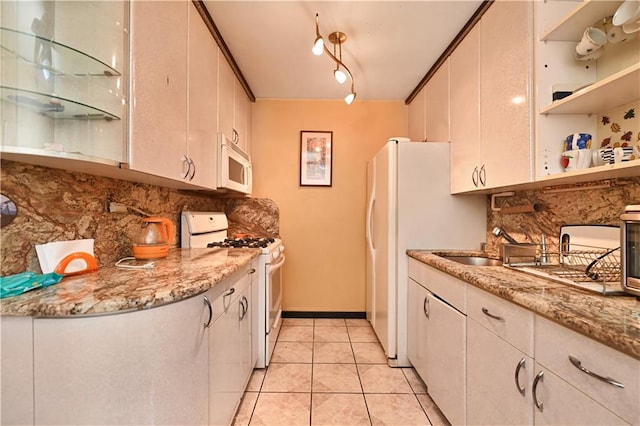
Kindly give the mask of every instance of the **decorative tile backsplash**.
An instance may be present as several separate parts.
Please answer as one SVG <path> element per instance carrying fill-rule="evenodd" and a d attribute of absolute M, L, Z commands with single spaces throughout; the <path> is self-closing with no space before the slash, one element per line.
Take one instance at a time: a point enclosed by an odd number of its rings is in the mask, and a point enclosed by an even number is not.
<path fill-rule="evenodd" d="M 94 251 L 100 265 L 111 264 L 123 257 L 131 255 L 132 240 L 140 229 L 142 215 L 132 210 L 127 213 L 107 213 L 109 201 L 115 201 L 155 216 L 168 217 L 176 226 L 176 242 L 180 241 L 180 212 L 184 210 L 205 211 L 225 211 L 229 220 L 229 235 L 236 233 L 250 233 L 266 237 L 279 235 L 279 214 L 277 205 L 270 199 L 240 198 L 228 198 L 196 192 L 180 191 L 149 185 L 36 166 L 3 160 L 1 164 L 1 192 L 17 205 L 18 214 L 14 221 L 0 230 L 0 275 L 4 276 L 25 271 L 41 272 L 34 246 L 48 242 L 89 238 L 95 239 Z"/>

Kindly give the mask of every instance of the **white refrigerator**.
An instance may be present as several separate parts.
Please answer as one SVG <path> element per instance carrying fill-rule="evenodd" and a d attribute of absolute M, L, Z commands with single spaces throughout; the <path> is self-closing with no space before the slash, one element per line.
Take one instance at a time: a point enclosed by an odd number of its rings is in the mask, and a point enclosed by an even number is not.
<path fill-rule="evenodd" d="M 385 351 L 390 366 L 411 366 L 407 356 L 407 297 L 408 290 L 407 249 L 479 249 L 481 243 L 486 240 L 487 197 L 480 195 L 450 195 L 449 160 L 449 143 L 432 142 L 424 143 L 403 141 L 392 139 L 367 163 L 367 202 L 366 223 L 367 267 L 366 276 L 366 315 Z"/>

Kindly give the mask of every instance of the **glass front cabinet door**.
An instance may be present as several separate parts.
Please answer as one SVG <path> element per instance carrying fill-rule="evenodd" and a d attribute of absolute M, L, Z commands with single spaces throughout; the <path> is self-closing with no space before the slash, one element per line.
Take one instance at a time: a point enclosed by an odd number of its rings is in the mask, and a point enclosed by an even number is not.
<path fill-rule="evenodd" d="M 1 47 L 0 90 L 1 147 L 3 158 L 20 159 L 30 156 L 70 159 L 117 165 L 127 160 L 128 54 L 129 1 L 4 1 L 0 3 L 0 43 Z"/>

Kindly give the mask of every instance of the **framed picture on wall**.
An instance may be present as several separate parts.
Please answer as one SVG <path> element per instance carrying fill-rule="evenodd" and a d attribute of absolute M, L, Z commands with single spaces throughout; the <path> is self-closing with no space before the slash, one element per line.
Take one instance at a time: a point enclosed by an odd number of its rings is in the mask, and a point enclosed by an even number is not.
<path fill-rule="evenodd" d="M 332 187 L 332 131 L 301 131 L 300 150 L 300 186 L 321 186 Z"/>

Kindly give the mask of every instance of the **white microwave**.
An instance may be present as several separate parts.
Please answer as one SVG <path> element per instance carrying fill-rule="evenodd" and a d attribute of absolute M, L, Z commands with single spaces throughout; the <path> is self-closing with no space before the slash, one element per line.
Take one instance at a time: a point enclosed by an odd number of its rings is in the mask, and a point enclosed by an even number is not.
<path fill-rule="evenodd" d="M 218 189 L 230 190 L 250 195 L 252 191 L 252 173 L 251 160 L 250 155 L 246 153 L 236 144 L 224 134 L 218 133 L 218 166 L 217 170 L 218 176 Z"/>

